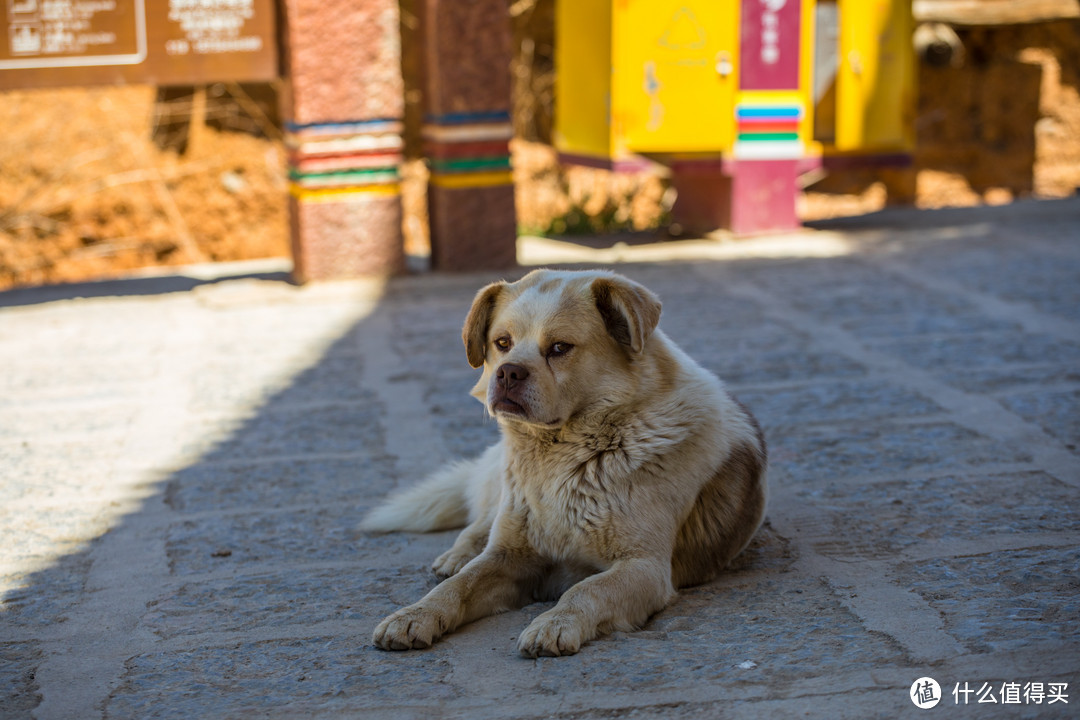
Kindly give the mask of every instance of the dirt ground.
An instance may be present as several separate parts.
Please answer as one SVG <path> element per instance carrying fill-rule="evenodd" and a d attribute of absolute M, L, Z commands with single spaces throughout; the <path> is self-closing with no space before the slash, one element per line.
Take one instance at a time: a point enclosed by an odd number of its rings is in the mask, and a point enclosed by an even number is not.
<path fill-rule="evenodd" d="M 0 92 L 0 281 L 1 287 L 104 277 L 137 267 L 284 256 L 289 254 L 284 147 L 273 113 L 249 113 L 251 98 L 220 84 L 164 105 L 155 88 L 142 86 Z M 1063 197 L 1080 189 L 1080 20 L 1000 28 L 959 30 L 966 52 L 962 67 L 920 67 L 915 164 L 909 170 L 848 172 L 832 175 L 808 187 L 800 199 L 800 216 L 807 220 L 874 211 L 889 203 L 913 202 L 921 207 L 1006 203 L 1017 197 Z M 527 61 L 540 72 L 520 73 L 515 120 L 520 138 L 513 144 L 519 223 L 523 233 L 560 233 L 662 228 L 674 197 L 660 178 L 641 175 L 618 175 L 584 168 L 560 169 L 546 140 L 550 132 L 551 76 L 544 70 L 551 47 L 530 40 Z M 407 250 L 420 253 L 425 245 L 424 163 L 411 159 L 403 169 Z M 169 137 L 170 126 L 188 127 L 183 144 Z M 263 96 L 272 97 L 276 88 L 264 87 Z"/>

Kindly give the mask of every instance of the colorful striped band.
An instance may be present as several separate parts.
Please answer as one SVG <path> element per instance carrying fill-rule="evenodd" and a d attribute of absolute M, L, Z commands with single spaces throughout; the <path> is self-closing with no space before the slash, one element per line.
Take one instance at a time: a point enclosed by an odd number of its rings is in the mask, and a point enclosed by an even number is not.
<path fill-rule="evenodd" d="M 431 184 L 437 187 L 452 188 L 488 187 L 512 184 L 511 161 L 508 141 L 513 137 L 513 129 L 508 111 L 478 111 L 426 116 L 422 131 L 425 153 L 428 158 Z"/>
<path fill-rule="evenodd" d="M 778 102 L 761 99 L 757 102 L 749 101 L 740 102 L 735 108 L 736 126 L 736 140 L 734 146 L 734 156 L 739 159 L 786 159 L 802 157 L 805 153 L 799 133 L 799 124 L 805 115 L 802 105 L 788 102 Z"/>
<path fill-rule="evenodd" d="M 399 193 L 399 171 L 403 149 L 402 131 L 404 126 L 401 119 L 383 119 L 358 121 L 302 124 L 287 124 L 286 145 L 289 152 L 288 174 L 293 195 L 303 199 L 324 199 L 355 193 Z"/>

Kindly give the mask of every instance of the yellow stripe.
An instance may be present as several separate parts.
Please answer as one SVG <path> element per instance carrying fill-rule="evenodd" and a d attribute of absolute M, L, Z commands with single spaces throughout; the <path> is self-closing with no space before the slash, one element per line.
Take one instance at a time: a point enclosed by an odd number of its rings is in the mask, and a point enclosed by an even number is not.
<path fill-rule="evenodd" d="M 445 174 L 438 174 L 432 173 L 430 181 L 433 185 L 446 188 L 456 188 L 487 187 L 513 184 L 512 172 L 475 173 Z"/>
<path fill-rule="evenodd" d="M 791 105 L 803 107 L 805 103 L 804 95 L 798 91 L 776 90 L 746 90 L 737 92 L 737 105 Z"/>
<path fill-rule="evenodd" d="M 294 184 L 290 184 L 290 194 L 300 200 L 320 202 L 331 202 L 359 195 L 372 195 L 391 196 L 400 194 L 400 187 L 398 183 L 376 185 L 358 186 L 343 188 L 306 189 Z"/>

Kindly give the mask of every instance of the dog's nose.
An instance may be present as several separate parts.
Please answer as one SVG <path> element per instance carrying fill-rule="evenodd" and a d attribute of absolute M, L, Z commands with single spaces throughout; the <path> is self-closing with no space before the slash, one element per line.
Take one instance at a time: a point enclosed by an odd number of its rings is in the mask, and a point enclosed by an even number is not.
<path fill-rule="evenodd" d="M 506 390 L 511 390 L 514 386 L 528 378 L 529 372 L 525 367 L 511 363 L 506 363 L 499 367 L 496 372 L 496 377 L 499 383 Z"/>

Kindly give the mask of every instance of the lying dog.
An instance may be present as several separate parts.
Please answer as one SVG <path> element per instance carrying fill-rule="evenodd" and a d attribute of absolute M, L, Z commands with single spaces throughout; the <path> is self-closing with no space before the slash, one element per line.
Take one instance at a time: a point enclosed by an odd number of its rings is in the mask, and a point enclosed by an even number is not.
<path fill-rule="evenodd" d="M 555 606 L 537 617 L 520 636 L 517 649 L 527 657 L 575 654 L 585 642 L 609 631 L 637 629 L 672 600 L 676 588 L 710 581 L 747 545 L 762 521 L 766 498 L 764 437 L 752 415 L 726 392 L 720 381 L 689 358 L 657 328 L 662 305 L 651 291 L 621 276 L 602 272 L 558 272 L 537 270 L 515 283 L 496 282 L 477 293 L 462 334 L 469 363 L 484 370 L 472 392 L 498 421 L 503 439 L 477 459 L 452 466 L 372 512 L 363 524 L 370 531 L 447 529 L 469 522 L 450 550 L 436 560 L 432 569 L 445 580 L 415 604 L 389 615 L 374 631 L 373 642 L 382 649 L 423 648 L 467 622 L 543 599 L 559 599 Z"/>

